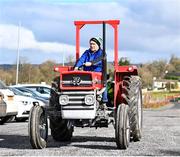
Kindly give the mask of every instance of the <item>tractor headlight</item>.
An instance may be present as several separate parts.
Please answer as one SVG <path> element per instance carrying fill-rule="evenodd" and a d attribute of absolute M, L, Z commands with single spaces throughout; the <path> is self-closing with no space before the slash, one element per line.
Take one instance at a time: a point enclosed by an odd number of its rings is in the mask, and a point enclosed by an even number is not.
<path fill-rule="evenodd" d="M 86 95 L 85 98 L 85 103 L 86 105 L 90 105 L 94 104 L 95 100 L 95 99 L 94 95 Z"/>
<path fill-rule="evenodd" d="M 67 105 L 69 102 L 69 97 L 66 95 L 61 95 L 59 98 L 59 103 L 62 105 Z"/>

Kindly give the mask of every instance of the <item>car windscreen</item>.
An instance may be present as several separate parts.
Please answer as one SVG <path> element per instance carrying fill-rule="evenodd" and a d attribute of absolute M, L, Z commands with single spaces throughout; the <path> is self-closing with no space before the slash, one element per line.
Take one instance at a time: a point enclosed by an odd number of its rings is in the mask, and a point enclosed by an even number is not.
<path fill-rule="evenodd" d="M 33 91 L 43 94 L 50 94 L 50 90 L 52 89 L 46 87 L 36 86 L 24 86 L 24 87 L 32 90 Z"/>
<path fill-rule="evenodd" d="M 29 93 L 34 97 L 40 97 L 40 93 L 39 95 L 38 92 L 36 92 L 28 88 L 20 87 L 16 87 L 17 89 L 25 93 Z"/>
<path fill-rule="evenodd" d="M 14 94 L 17 95 L 25 96 L 25 94 L 19 90 L 15 88 L 10 87 L 9 89 L 12 91 L 13 91 Z"/>

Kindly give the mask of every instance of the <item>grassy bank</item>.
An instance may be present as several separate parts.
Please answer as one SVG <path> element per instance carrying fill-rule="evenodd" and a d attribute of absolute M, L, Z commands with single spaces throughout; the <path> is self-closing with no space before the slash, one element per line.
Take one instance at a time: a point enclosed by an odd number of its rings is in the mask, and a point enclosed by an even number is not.
<path fill-rule="evenodd" d="M 180 91 L 173 91 L 169 92 L 147 92 L 143 94 L 143 102 L 144 108 L 158 108 L 164 106 L 165 106 L 171 102 L 169 101 L 175 101 L 179 99 L 180 99 Z"/>

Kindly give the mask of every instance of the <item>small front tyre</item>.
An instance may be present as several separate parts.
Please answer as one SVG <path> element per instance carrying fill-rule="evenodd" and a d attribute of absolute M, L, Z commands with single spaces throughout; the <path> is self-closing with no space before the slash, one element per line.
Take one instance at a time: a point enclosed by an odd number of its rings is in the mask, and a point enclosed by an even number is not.
<path fill-rule="evenodd" d="M 33 106 L 30 112 L 28 125 L 28 129 L 29 135 L 31 146 L 35 149 L 40 149 L 45 148 L 47 144 L 48 132 L 48 125 L 46 112 L 44 108 L 38 105 L 34 106 Z"/>
<path fill-rule="evenodd" d="M 128 145 L 129 147 L 130 137 L 130 125 L 128 111 L 129 113 L 129 106 L 124 104 L 120 104 L 118 107 L 116 117 L 116 123 L 115 134 L 116 142 L 118 149 L 127 149 Z"/>

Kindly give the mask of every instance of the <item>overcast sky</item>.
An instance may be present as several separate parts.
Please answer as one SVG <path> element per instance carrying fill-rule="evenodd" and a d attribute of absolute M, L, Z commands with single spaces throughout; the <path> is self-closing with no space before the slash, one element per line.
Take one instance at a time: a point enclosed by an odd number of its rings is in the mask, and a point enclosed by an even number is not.
<path fill-rule="evenodd" d="M 90 0 L 92 1 L 84 0 L 15 0 L 0 0 L 0 64 L 11 64 L 16 63 L 17 49 L 18 27 L 19 21 L 21 22 L 20 37 L 20 54 L 21 58 L 26 58 L 31 63 L 41 63 L 50 59 L 58 62 L 62 62 L 63 54 L 67 57 L 71 54 L 75 55 L 75 31 L 74 20 L 98 20 L 119 19 L 121 22 L 119 28 L 119 57 L 128 57 L 132 63 L 141 63 L 150 62 L 154 60 L 164 59 L 168 60 L 172 54 L 180 57 L 180 0 L 121 0 L 117 1 L 113 0 Z M 81 49 L 81 54 L 88 46 L 88 42 L 90 37 L 102 35 L 102 26 L 97 25 L 93 26 L 87 26 L 82 28 Z M 113 61 L 113 32 L 111 27 L 107 27 L 107 52 L 109 61 Z"/>

